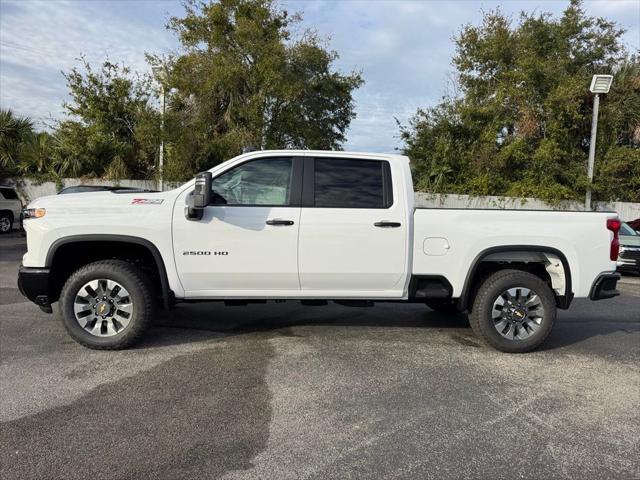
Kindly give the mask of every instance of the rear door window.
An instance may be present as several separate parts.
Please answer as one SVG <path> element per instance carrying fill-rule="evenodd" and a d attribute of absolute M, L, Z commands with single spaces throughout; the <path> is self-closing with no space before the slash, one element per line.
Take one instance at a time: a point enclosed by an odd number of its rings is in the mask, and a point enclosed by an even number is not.
<path fill-rule="evenodd" d="M 314 206 L 321 208 L 349 208 L 372 209 L 388 208 L 393 204 L 389 165 L 387 161 L 331 158 L 315 158 L 314 185 Z"/>

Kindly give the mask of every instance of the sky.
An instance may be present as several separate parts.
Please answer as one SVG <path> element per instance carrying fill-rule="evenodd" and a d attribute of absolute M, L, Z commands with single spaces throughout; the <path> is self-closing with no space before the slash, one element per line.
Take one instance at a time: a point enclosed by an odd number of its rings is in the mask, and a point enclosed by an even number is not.
<path fill-rule="evenodd" d="M 361 71 L 366 83 L 354 95 L 357 116 L 347 134 L 346 150 L 378 152 L 392 152 L 401 145 L 396 119 L 405 124 L 416 109 L 435 105 L 448 91 L 452 72 L 451 59 L 454 52 L 453 38 L 465 23 L 479 24 L 483 11 L 499 8 L 515 18 L 521 10 L 560 14 L 569 1 L 551 0 L 527 1 L 515 0 L 489 1 L 350 0 L 281 0 L 283 8 L 303 14 L 303 28 L 312 28 L 328 39 L 330 47 L 340 54 L 335 67 L 342 71 Z M 10 1 L 0 0 L 0 106 L 32 118 L 38 127 L 44 128 L 63 116 L 62 103 L 69 98 L 61 71 L 68 71 L 79 64 L 78 58 L 83 54 L 93 66 L 107 59 L 124 63 L 141 72 L 150 71 L 144 53 L 167 53 L 179 47 L 175 34 L 165 28 L 168 18 L 183 13 L 180 1 L 126 0 L 32 0 Z M 640 0 L 597 0 L 585 2 L 584 7 L 588 15 L 607 17 L 627 29 L 624 41 L 630 49 L 640 49 Z"/>

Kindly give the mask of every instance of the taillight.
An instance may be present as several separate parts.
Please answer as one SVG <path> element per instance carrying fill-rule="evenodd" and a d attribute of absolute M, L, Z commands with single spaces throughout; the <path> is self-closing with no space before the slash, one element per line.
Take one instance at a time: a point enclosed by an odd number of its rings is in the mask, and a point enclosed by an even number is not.
<path fill-rule="evenodd" d="M 610 249 L 610 258 L 612 261 L 616 261 L 618 257 L 620 244 L 619 241 L 619 237 L 618 233 L 620 229 L 621 225 L 620 220 L 616 219 L 607 219 L 607 229 L 613 232 L 613 238 L 611 242 Z"/>

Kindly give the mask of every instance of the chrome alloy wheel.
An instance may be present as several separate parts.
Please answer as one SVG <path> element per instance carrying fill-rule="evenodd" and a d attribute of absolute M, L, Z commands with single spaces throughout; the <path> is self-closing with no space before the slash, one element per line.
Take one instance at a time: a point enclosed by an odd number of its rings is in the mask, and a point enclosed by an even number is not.
<path fill-rule="evenodd" d="M 110 337 L 123 331 L 129 323 L 134 309 L 128 291 L 121 285 L 113 280 L 103 279 L 97 279 L 89 282 L 82 286 L 76 294 L 74 302 L 74 313 L 77 322 L 84 330 L 97 337 Z"/>
<path fill-rule="evenodd" d="M 4 233 L 9 232 L 12 226 L 12 225 L 11 221 L 9 217 L 4 216 L 0 218 L 0 231 Z"/>
<path fill-rule="evenodd" d="M 492 317 L 496 330 L 504 337 L 511 340 L 517 339 L 522 340 L 527 338 L 539 329 L 543 321 L 545 312 L 540 297 L 533 291 L 527 288 L 521 287 L 514 287 L 502 292 L 494 302 L 492 310 Z"/>

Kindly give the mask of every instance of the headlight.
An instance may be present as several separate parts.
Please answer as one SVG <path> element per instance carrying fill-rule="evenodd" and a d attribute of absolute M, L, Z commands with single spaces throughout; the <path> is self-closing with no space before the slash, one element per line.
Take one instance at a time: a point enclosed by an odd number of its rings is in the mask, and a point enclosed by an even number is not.
<path fill-rule="evenodd" d="M 46 212 L 46 208 L 27 208 L 23 210 L 23 219 L 41 218 L 45 216 Z"/>

